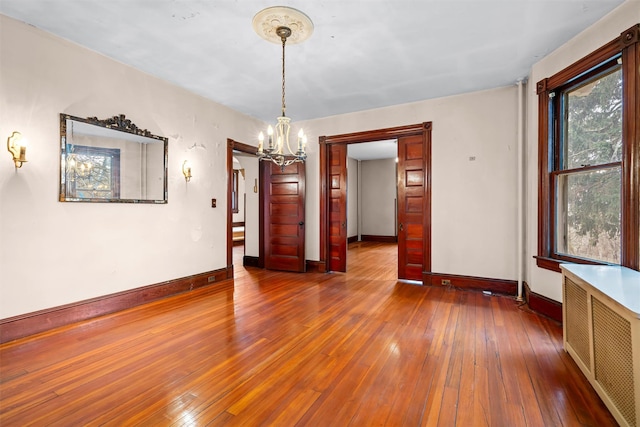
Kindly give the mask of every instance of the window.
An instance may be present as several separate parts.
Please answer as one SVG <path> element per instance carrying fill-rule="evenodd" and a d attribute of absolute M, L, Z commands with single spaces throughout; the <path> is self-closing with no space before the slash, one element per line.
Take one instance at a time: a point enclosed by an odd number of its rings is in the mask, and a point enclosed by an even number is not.
<path fill-rule="evenodd" d="M 107 148 L 75 145 L 68 145 L 67 152 L 71 153 L 67 167 L 67 194 L 74 198 L 91 199 L 116 199 L 120 197 L 120 150 Z"/>
<path fill-rule="evenodd" d="M 640 63 L 640 47 L 638 42 L 640 26 L 636 25 L 611 42 L 553 76 L 543 80 L 536 85 L 539 98 L 539 222 L 537 263 L 539 267 L 559 271 L 559 262 L 600 263 L 618 264 L 638 269 L 639 263 L 640 241 L 639 225 L 640 221 L 640 173 L 639 168 L 640 146 L 640 74 L 636 71 Z"/>
<path fill-rule="evenodd" d="M 555 253 L 567 257 L 575 257 L 620 264 L 621 209 L 622 127 L 622 78 L 621 67 L 616 63 L 612 66 L 606 62 L 593 77 L 588 75 L 567 87 L 558 89 L 552 99 L 554 123 L 559 129 L 553 149 L 557 152 L 552 178 L 555 206 L 552 226 L 555 230 Z"/>
<path fill-rule="evenodd" d="M 232 213 L 239 213 L 239 201 L 238 197 L 239 185 L 239 170 L 234 168 L 233 174 L 231 202 L 232 208 Z"/>

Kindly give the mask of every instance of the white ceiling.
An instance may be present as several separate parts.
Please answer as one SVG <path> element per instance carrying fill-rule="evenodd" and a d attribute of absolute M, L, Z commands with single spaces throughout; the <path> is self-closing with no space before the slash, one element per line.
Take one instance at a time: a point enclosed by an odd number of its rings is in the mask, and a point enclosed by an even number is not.
<path fill-rule="evenodd" d="M 373 160 L 395 158 L 397 157 L 397 143 L 395 139 L 393 140 L 388 140 L 364 143 L 352 144 L 347 145 L 348 157 L 358 160 Z"/>
<path fill-rule="evenodd" d="M 302 44 L 287 46 L 287 114 L 293 121 L 316 118 L 514 84 L 528 75 L 531 65 L 612 10 L 624 0 L 336 0 L 284 0 L 275 4 L 262 0 L 0 0 L 0 12 L 67 39 L 251 116 L 271 122 L 280 112 L 281 68 L 281 47 L 261 39 L 252 30 L 252 17 L 267 6 L 286 5 L 302 10 L 313 20 L 315 29 L 311 38 Z"/>

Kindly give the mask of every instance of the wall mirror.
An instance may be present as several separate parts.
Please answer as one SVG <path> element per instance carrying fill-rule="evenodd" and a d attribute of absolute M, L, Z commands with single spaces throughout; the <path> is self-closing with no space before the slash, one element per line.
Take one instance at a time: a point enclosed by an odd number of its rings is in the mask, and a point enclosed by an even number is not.
<path fill-rule="evenodd" d="M 167 162 L 168 138 L 154 135 L 145 129 L 140 129 L 123 115 L 116 116 L 103 120 L 92 117 L 86 119 L 60 113 L 61 159 L 60 202 L 110 202 L 133 203 L 167 203 Z"/>

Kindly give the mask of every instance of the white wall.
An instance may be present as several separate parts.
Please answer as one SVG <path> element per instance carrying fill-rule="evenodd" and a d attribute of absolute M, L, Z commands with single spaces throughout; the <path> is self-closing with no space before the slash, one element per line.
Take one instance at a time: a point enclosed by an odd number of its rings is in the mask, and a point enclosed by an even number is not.
<path fill-rule="evenodd" d="M 625 30 L 640 22 L 640 1 L 635 0 L 626 2 L 596 23 L 534 65 L 529 76 L 529 84 L 527 90 L 527 119 L 526 150 L 527 162 L 526 191 L 527 195 L 526 218 L 526 280 L 533 292 L 543 295 L 558 301 L 562 301 L 561 282 L 561 274 L 538 268 L 533 256 L 537 255 L 537 229 L 538 225 L 537 208 L 538 181 L 537 170 L 538 135 L 537 128 L 538 123 L 537 110 L 538 99 L 535 88 L 537 82 L 558 72 L 617 37 Z"/>
<path fill-rule="evenodd" d="M 136 70 L 0 14 L 0 138 L 7 138 L 13 130 L 19 131 L 31 141 L 27 153 L 28 163 L 16 171 L 7 153 L 0 158 L 0 318 L 3 318 L 226 267 L 226 138 L 250 142 L 264 124 Z M 122 113 L 140 127 L 169 138 L 168 204 L 58 203 L 60 165 L 59 113 L 105 118 Z M 193 178 L 186 184 L 180 166 L 186 158 L 192 164 Z M 210 208 L 212 197 L 217 199 L 217 209 Z"/>
<path fill-rule="evenodd" d="M 396 189 L 397 183 L 395 159 L 383 159 L 360 161 L 362 182 L 361 186 L 362 210 L 360 214 L 362 225 L 361 234 L 376 236 L 396 236 L 395 218 L 396 204 Z"/>
<path fill-rule="evenodd" d="M 512 280 L 516 279 L 516 200 L 517 86 L 513 86 L 425 101 L 301 122 L 294 124 L 304 128 L 310 140 L 308 145 L 306 219 L 307 228 L 306 251 L 308 259 L 319 260 L 319 169 L 318 144 L 312 143 L 323 135 L 333 135 L 433 121 L 432 143 L 432 272 Z"/>
<path fill-rule="evenodd" d="M 225 267 L 226 259 L 226 138 L 249 142 L 265 124 L 207 100 L 73 44 L 0 15 L 0 137 L 5 138 L 16 129 L 29 139 L 28 162 L 17 172 L 8 157 L 0 163 L 0 319 L 16 315 Z M 432 172 L 432 270 L 436 272 L 515 280 L 517 91 L 514 86 L 295 123 L 305 128 L 310 140 L 307 165 L 306 252 L 309 260 L 319 260 L 319 186 L 318 137 L 432 121 L 433 125 Z M 165 205 L 59 203 L 59 112 L 80 116 L 105 118 L 122 112 L 137 125 L 169 138 L 169 203 Z M 527 90 L 526 279 L 533 291 L 561 301 L 559 275 L 535 267 L 537 224 L 537 102 L 535 82 L 554 73 L 619 35 L 622 31 L 640 21 L 639 1 L 629 1 L 532 67 Z M 193 165 L 193 179 L 187 184 L 180 171 L 185 158 Z M 219 208 L 211 209 L 210 198 L 217 198 Z"/>
<path fill-rule="evenodd" d="M 359 216 L 358 201 L 358 174 L 359 164 L 358 160 L 349 157 L 347 160 L 347 238 L 358 236 L 358 220 Z"/>

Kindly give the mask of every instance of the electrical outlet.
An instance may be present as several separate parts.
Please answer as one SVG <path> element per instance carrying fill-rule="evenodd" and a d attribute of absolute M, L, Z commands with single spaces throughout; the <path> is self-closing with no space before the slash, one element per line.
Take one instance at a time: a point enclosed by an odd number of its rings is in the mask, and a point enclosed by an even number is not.
<path fill-rule="evenodd" d="M 441 284 L 444 285 L 451 285 L 451 281 L 447 279 L 442 279 Z"/>
<path fill-rule="evenodd" d="M 216 208 L 217 202 L 217 200 L 215 199 L 211 199 L 211 206 L 212 208 Z"/>
<path fill-rule="evenodd" d="M 215 276 L 209 276 L 208 279 L 208 283 L 210 283 L 215 282 L 216 278 Z"/>

